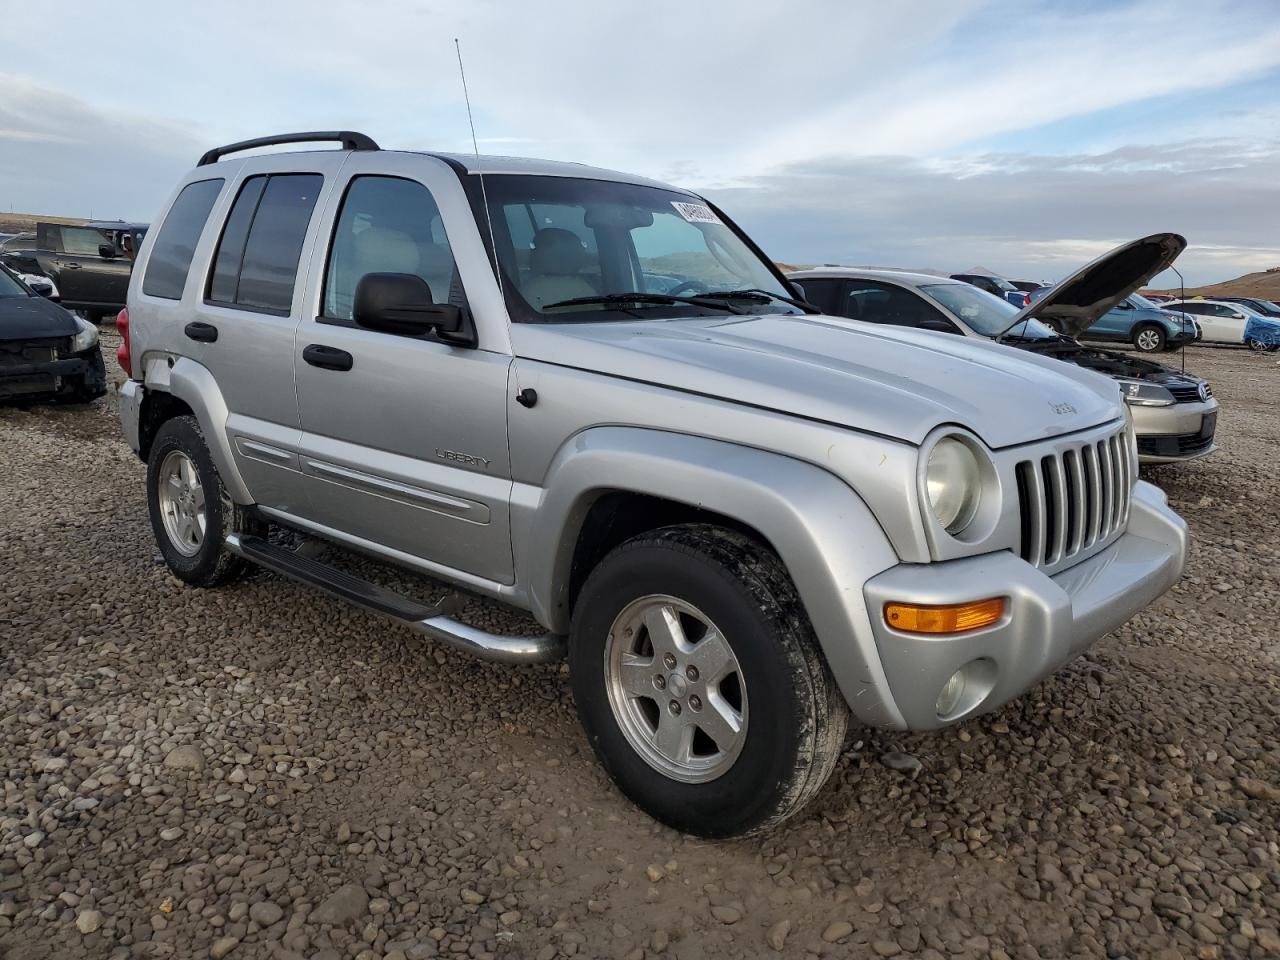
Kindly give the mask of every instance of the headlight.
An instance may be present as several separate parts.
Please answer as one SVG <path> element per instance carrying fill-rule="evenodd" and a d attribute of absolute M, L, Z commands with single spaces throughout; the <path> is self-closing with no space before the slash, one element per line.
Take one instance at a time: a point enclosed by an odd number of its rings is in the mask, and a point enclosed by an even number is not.
<path fill-rule="evenodd" d="M 98 329 L 92 324 L 77 316 L 75 318 L 78 330 L 72 341 L 71 352 L 76 353 L 84 351 L 90 348 L 98 342 Z"/>
<path fill-rule="evenodd" d="M 1174 404 L 1174 399 L 1171 393 L 1164 387 L 1134 379 L 1122 378 L 1117 378 L 1120 385 L 1122 395 L 1126 403 L 1137 406 L 1168 406 Z"/>
<path fill-rule="evenodd" d="M 926 470 L 926 491 L 929 505 L 938 521 L 950 535 L 958 535 L 972 522 L 981 500 L 982 483 L 980 464 L 969 444 L 955 437 L 948 436 L 939 440 L 931 450 Z"/>

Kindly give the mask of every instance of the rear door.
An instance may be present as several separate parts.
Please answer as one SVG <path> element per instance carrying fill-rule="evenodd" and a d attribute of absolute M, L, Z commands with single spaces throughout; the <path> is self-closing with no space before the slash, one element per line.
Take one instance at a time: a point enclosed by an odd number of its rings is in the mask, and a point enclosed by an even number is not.
<path fill-rule="evenodd" d="M 460 197 L 456 175 L 442 163 L 418 156 L 353 153 L 321 230 L 330 245 L 317 251 L 312 273 L 312 300 L 298 330 L 294 358 L 302 431 L 300 464 L 307 492 L 304 518 L 351 541 L 407 556 L 437 570 L 457 571 L 504 584 L 514 580 L 508 508 L 512 487 L 506 428 L 510 355 L 482 334 L 477 349 L 450 345 L 429 336 L 407 336 L 360 328 L 353 321 L 353 297 L 360 278 L 372 272 L 412 273 L 426 280 L 435 302 L 469 308 L 465 276 L 455 260 L 456 235 L 476 232 L 470 214 L 455 210 L 452 224 L 440 215 L 446 199 Z M 472 255 L 466 261 L 474 271 L 488 271 L 488 259 Z"/>
<path fill-rule="evenodd" d="M 228 407 L 226 428 L 236 463 L 255 501 L 261 506 L 291 512 L 298 510 L 303 497 L 297 463 L 301 432 L 294 386 L 294 337 L 305 298 L 305 280 L 324 201 L 346 154 L 319 152 L 257 158 L 245 163 L 226 191 L 218 212 L 219 231 L 189 315 L 183 317 L 183 351 L 210 370 Z"/>

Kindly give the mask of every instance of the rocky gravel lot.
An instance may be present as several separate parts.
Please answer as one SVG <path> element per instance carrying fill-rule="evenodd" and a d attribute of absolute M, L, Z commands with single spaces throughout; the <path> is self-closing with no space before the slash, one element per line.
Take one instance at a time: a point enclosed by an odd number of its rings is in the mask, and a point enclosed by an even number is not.
<path fill-rule="evenodd" d="M 88 408 L 0 409 L 0 958 L 11 960 L 75 957 L 351 958 L 872 956 L 887 957 L 1280 957 L 1280 366 L 1273 355 L 1195 348 L 1188 366 L 1210 377 L 1223 404 L 1220 453 L 1204 463 L 1150 472 L 1193 527 L 1189 573 L 1173 592 L 1076 663 L 1002 711 L 932 736 L 896 736 L 855 728 L 835 777 L 803 818 L 762 839 L 701 843 L 654 824 L 611 788 L 578 731 L 564 672 L 555 667 L 515 669 L 480 664 L 266 573 L 216 592 L 184 588 L 160 564 L 146 519 L 142 468 L 120 439 L 109 397 Z M 476 602 L 473 616 L 518 621 L 511 612 Z"/>

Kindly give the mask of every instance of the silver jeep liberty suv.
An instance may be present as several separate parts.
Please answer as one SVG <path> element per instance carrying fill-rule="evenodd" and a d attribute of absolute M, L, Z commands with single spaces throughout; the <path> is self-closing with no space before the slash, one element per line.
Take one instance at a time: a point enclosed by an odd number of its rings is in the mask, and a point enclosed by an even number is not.
<path fill-rule="evenodd" d="M 1115 383 L 1079 368 L 998 345 L 821 316 L 723 213 L 700 196 L 661 183 L 577 164 L 380 150 L 366 135 L 342 131 L 263 138 L 209 151 L 180 183 L 142 250 L 123 316 L 121 418 L 129 444 L 148 464 L 147 493 L 154 534 L 172 573 L 194 586 L 217 586 L 257 564 L 370 609 L 474 655 L 514 664 L 568 657 L 576 706 L 590 742 L 618 787 L 653 816 L 690 833 L 723 837 L 767 828 L 792 815 L 817 793 L 837 762 L 851 712 L 863 725 L 927 731 L 1000 707 L 1170 589 L 1184 565 L 1185 527 L 1157 488 L 1137 479 L 1134 437 Z M 351 551 L 529 610 L 546 635 L 500 637 L 460 621 L 451 602 L 429 605 L 352 571 Z M 236 156 L 246 149 L 305 141 L 339 141 L 342 149 Z"/>

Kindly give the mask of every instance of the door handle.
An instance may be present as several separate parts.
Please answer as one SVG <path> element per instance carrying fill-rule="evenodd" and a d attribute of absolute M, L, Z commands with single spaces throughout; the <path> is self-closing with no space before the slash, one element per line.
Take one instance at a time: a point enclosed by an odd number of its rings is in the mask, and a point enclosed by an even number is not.
<path fill-rule="evenodd" d="M 201 342 L 215 342 L 218 338 L 218 331 L 216 327 L 210 324 L 202 322 L 195 321 L 187 324 L 184 329 L 185 335 L 190 339 Z"/>
<path fill-rule="evenodd" d="M 64 269 L 75 270 L 81 269 L 81 264 L 74 262 L 60 262 L 60 264 Z"/>
<path fill-rule="evenodd" d="M 316 367 L 340 371 L 348 371 L 352 369 L 353 363 L 353 356 L 346 351 L 320 344 L 310 344 L 303 349 L 303 358 L 306 363 Z"/>

